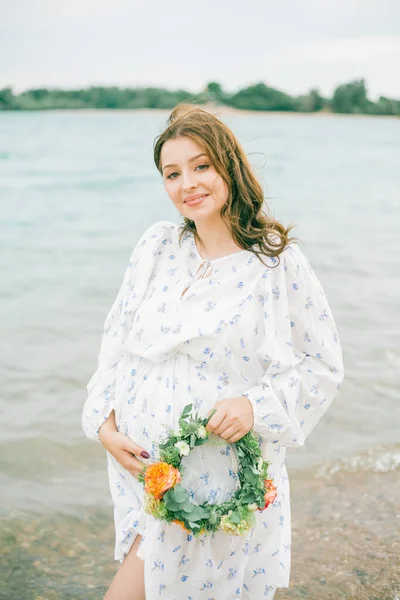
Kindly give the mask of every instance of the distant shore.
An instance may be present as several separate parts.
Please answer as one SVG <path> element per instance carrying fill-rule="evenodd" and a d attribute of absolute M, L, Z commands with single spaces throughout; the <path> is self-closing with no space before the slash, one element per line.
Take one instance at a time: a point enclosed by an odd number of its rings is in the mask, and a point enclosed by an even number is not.
<path fill-rule="evenodd" d="M 232 92 L 224 90 L 219 82 L 209 82 L 198 93 L 180 88 L 174 90 L 155 87 L 121 87 L 113 85 L 104 86 L 92 85 L 77 89 L 65 89 L 41 87 L 25 90 L 15 95 L 12 87 L 0 89 L 0 110 L 32 110 L 104 108 L 113 110 L 124 107 L 134 109 L 149 107 L 166 107 L 170 109 L 179 104 L 184 103 L 208 104 L 221 106 L 225 109 L 232 107 L 241 112 L 293 112 L 309 114 L 315 112 L 320 113 L 386 115 L 400 116 L 400 100 L 381 96 L 375 101 L 369 100 L 367 86 L 364 78 L 337 84 L 330 98 L 322 96 L 317 88 L 311 88 L 305 93 L 293 96 L 279 89 L 272 87 L 261 81 L 244 87 Z"/>

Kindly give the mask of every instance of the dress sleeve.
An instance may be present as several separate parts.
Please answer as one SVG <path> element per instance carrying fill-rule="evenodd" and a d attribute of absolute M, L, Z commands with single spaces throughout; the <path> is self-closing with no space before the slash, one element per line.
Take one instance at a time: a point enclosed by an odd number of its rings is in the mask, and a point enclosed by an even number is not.
<path fill-rule="evenodd" d="M 165 241 L 168 222 L 157 222 L 148 228 L 138 242 L 133 252 L 125 272 L 119 292 L 105 321 L 98 359 L 97 369 L 87 385 L 88 395 L 84 405 L 82 417 L 82 426 L 87 438 L 99 442 L 98 433 L 101 426 L 114 408 L 117 368 L 124 355 L 124 345 L 132 325 L 135 312 L 141 301 L 146 290 L 148 282 L 151 276 L 157 255 L 160 251 L 160 245 Z"/>
<path fill-rule="evenodd" d="M 328 408 L 341 385 L 344 373 L 341 346 L 332 315 L 322 287 L 307 259 L 297 244 L 291 244 L 281 256 L 281 264 L 271 271 L 277 271 L 272 289 L 273 316 L 265 312 L 261 330 L 264 334 L 257 352 L 260 361 L 268 366 L 255 386 L 243 392 L 252 404 L 254 415 L 254 430 L 265 441 L 285 446 L 303 446 L 306 438 Z M 279 320 L 281 328 L 273 332 L 279 343 L 271 343 L 269 321 L 268 334 L 264 335 L 267 329 L 266 319 L 275 319 L 277 312 L 285 312 Z M 268 356 L 272 352 L 279 348 L 275 356 Z"/>

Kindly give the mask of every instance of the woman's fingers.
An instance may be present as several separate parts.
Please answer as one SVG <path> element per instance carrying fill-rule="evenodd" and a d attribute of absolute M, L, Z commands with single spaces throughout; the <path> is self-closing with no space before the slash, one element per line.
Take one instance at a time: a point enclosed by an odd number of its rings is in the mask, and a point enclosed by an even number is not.
<path fill-rule="evenodd" d="M 222 437 L 223 437 L 223 433 L 233 425 L 225 418 L 222 422 L 219 427 L 218 427 L 214 430 L 214 434 L 219 436 Z"/>
<path fill-rule="evenodd" d="M 137 478 L 138 476 L 145 466 L 143 462 L 134 457 L 131 453 L 127 451 L 123 451 L 123 455 L 119 461 L 122 466 L 134 476 Z"/>
<path fill-rule="evenodd" d="M 225 411 L 217 408 L 216 412 L 214 414 L 208 423 L 205 429 L 209 432 L 213 432 L 217 434 L 218 435 L 216 432 L 220 427 L 222 423 L 225 418 Z"/>
<path fill-rule="evenodd" d="M 142 472 L 145 467 L 145 465 L 140 461 L 136 459 L 134 459 L 134 464 L 131 470 L 131 473 L 137 478 L 141 472 Z"/>
<path fill-rule="evenodd" d="M 119 450 L 124 450 L 129 452 L 134 455 L 139 456 L 146 459 L 150 457 L 150 454 L 142 447 L 133 442 L 128 436 L 120 432 L 113 432 L 109 434 L 102 441 L 102 445 L 112 454 Z"/>
<path fill-rule="evenodd" d="M 113 432 L 103 439 L 102 444 L 121 466 L 137 478 L 139 474 L 145 466 L 142 460 L 149 458 L 150 454 L 143 448 L 134 442 L 125 434 L 118 432 Z"/>
<path fill-rule="evenodd" d="M 238 427 L 234 425 L 229 427 L 226 430 L 220 434 L 220 437 L 225 440 L 229 443 L 233 443 L 239 439 L 244 435 L 238 428 Z"/>
<path fill-rule="evenodd" d="M 235 443 L 241 439 L 245 434 L 244 432 L 240 431 L 238 431 L 227 441 L 232 444 Z"/>
<path fill-rule="evenodd" d="M 141 456 L 141 457 L 146 459 L 150 457 L 150 454 L 143 448 L 133 442 L 128 436 L 124 436 L 123 445 L 123 449 L 128 451 L 137 456 Z"/>
<path fill-rule="evenodd" d="M 236 431 L 240 433 L 239 438 L 236 436 L 235 441 L 247 433 L 254 426 L 254 417 L 252 405 L 246 396 L 242 396 L 235 398 L 230 398 L 218 401 L 214 407 L 216 411 L 206 426 L 207 431 L 208 431 L 225 438 L 222 434 L 231 427 L 236 428 Z"/>

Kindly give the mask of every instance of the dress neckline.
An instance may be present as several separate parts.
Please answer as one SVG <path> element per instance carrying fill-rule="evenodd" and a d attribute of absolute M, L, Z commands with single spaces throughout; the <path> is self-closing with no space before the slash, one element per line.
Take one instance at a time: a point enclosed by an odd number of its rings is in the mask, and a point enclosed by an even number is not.
<path fill-rule="evenodd" d="M 197 247 L 195 240 L 195 238 L 192 232 L 190 232 L 191 234 L 191 240 L 193 248 L 197 256 L 200 260 L 202 263 L 206 263 L 213 264 L 227 259 L 236 256 L 247 253 L 251 251 L 243 249 L 224 256 L 213 259 L 211 259 L 203 258 L 200 253 Z"/>

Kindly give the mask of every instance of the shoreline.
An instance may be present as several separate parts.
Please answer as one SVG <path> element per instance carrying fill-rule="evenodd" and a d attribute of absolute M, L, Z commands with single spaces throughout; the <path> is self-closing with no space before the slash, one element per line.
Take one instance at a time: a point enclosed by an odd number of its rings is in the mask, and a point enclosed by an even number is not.
<path fill-rule="evenodd" d="M 325 478 L 313 478 L 307 473 L 291 473 L 292 535 L 292 564 L 289 588 L 277 589 L 276 600 L 395 600 L 400 594 L 400 577 L 397 566 L 400 544 L 400 512 L 397 500 L 400 496 L 400 482 L 399 469 L 386 472 L 340 472 Z M 104 594 L 118 566 L 113 559 L 114 535 L 112 507 L 95 508 L 82 505 L 79 518 L 64 514 L 19 514 L 13 512 L 0 520 L 0 598 L 17 598 L 21 600 L 68 600 L 73 590 L 74 597 L 96 600 Z"/>

